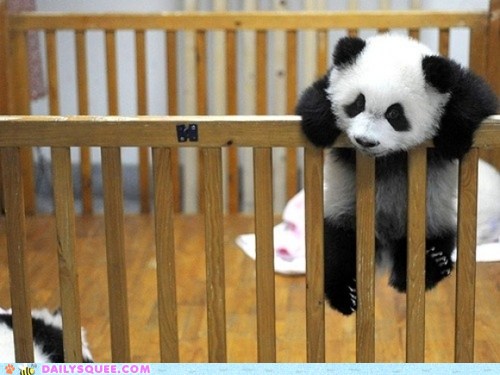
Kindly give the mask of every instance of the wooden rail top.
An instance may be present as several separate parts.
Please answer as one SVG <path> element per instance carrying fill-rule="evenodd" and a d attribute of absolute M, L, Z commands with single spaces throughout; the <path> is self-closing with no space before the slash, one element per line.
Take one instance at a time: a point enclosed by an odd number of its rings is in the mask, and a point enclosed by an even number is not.
<path fill-rule="evenodd" d="M 299 128 L 300 116 L 284 115 L 286 116 L 139 116 L 135 117 L 105 116 L 0 116 L 0 147 L 37 146 L 67 147 L 72 146 L 124 147 L 129 146 L 174 147 L 223 147 L 227 146 L 248 147 L 304 147 L 309 144 Z M 487 118 L 476 133 L 473 146 L 481 148 L 500 147 L 500 114 Z M 197 127 L 197 140 L 179 140 L 179 127 L 185 127 L 195 123 Z M 335 142 L 335 147 L 351 147 L 350 143 L 344 135 Z M 425 146 L 432 147 L 432 143 L 428 142 Z"/>
<path fill-rule="evenodd" d="M 404 28 L 486 26 L 488 18 L 488 12 L 412 11 L 358 11 L 354 12 L 346 11 L 296 11 L 274 12 L 270 11 L 248 12 L 175 12 L 153 13 L 60 13 L 28 12 L 9 16 L 9 28 L 13 30 L 46 29 L 72 29 L 77 30 L 100 29 L 161 29 L 165 30 L 206 29 L 227 29 L 232 30 L 243 29 L 266 30 L 349 28 Z"/>

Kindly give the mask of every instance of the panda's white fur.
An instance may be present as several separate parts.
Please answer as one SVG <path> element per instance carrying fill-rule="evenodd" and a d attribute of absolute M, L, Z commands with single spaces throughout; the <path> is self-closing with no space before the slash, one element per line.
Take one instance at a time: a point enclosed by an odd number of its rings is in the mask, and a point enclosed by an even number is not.
<path fill-rule="evenodd" d="M 297 104 L 297 114 L 302 116 L 301 127 L 308 139 L 317 146 L 330 148 L 341 133 L 345 133 L 355 149 L 376 159 L 376 259 L 389 259 L 390 271 L 389 284 L 399 291 L 406 291 L 407 247 L 407 151 L 424 143 L 433 141 L 435 147 L 427 151 L 426 289 L 432 288 L 450 273 L 453 267 L 450 256 L 455 246 L 458 173 L 458 160 L 470 149 L 475 131 L 485 117 L 495 113 L 498 105 L 496 95 L 482 79 L 453 61 L 437 55 L 424 45 L 406 36 L 385 34 L 366 39 L 345 37 L 338 42 L 333 55 L 333 65 L 329 72 L 305 90 Z M 345 314 L 350 314 L 356 310 L 356 212 L 355 205 L 356 153 L 353 149 L 334 148 L 328 150 L 325 160 L 325 293 L 331 306 Z"/>
<path fill-rule="evenodd" d="M 0 363 L 8 363 L 15 362 L 14 338 L 12 328 L 7 319 L 12 316 L 12 309 L 5 310 L 0 307 Z M 58 333 L 60 339 L 62 332 L 62 316 L 60 311 L 51 312 L 47 309 L 34 309 L 31 314 L 33 321 L 37 321 L 50 331 Z M 33 344 L 34 350 L 34 362 L 41 363 L 53 362 L 51 357 L 57 353 L 47 352 L 44 347 L 47 342 L 51 342 L 56 345 L 59 353 L 62 353 L 62 340 L 58 342 L 54 343 L 54 336 L 44 338 L 42 333 L 35 331 Z M 83 327 L 81 332 L 82 340 L 82 357 L 85 362 L 91 362 L 93 359 L 86 337 L 86 333 Z"/>
<path fill-rule="evenodd" d="M 330 84 L 327 90 L 328 97 L 331 102 L 332 110 L 338 119 L 338 126 L 345 132 L 352 142 L 356 144 L 355 138 L 359 136 L 380 142 L 378 146 L 363 151 L 375 156 L 381 156 L 397 150 L 406 150 L 433 137 L 438 129 L 443 108 L 449 98 L 449 93 L 440 93 L 433 87 L 426 83 L 421 64 L 422 57 L 434 54 L 430 49 L 414 40 L 402 35 L 383 34 L 366 39 L 366 46 L 352 65 L 344 69 L 332 68 L 329 77 Z M 394 103 L 401 103 L 409 120 L 419 121 L 407 132 L 396 131 L 384 117 L 385 110 Z M 366 110 L 354 118 L 349 118 L 342 108 L 353 101 L 360 92 L 366 96 Z"/>
<path fill-rule="evenodd" d="M 457 163 L 451 163 L 441 168 L 429 168 L 427 182 L 427 226 L 428 234 L 433 235 L 437 234 L 444 230 L 456 228 L 456 205 L 458 181 L 457 177 L 458 169 Z M 404 170 L 399 170 L 389 179 L 378 179 L 376 187 L 376 218 L 378 235 L 384 230 L 390 230 L 392 236 L 397 237 L 405 236 L 406 230 L 407 204 L 407 176 Z M 332 221 L 340 219 L 354 212 L 355 208 L 356 183 L 355 170 L 346 164 L 337 162 L 335 158 L 327 157 L 325 161 L 324 202 L 325 217 Z"/>

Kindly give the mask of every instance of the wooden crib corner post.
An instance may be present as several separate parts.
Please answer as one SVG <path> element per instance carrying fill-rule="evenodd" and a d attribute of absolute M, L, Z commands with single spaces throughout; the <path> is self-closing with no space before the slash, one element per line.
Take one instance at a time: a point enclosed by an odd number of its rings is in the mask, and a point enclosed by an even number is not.
<path fill-rule="evenodd" d="M 0 82 L 3 82 L 3 86 L 0 92 L 0 115 L 4 115 L 9 113 L 9 76 L 7 72 L 8 67 L 7 60 L 8 43 L 7 12 L 7 8 L 6 1 L 0 0 Z M 1 170 L 0 173 L 0 214 L 5 212 L 3 189 L 3 182 L 1 176 Z"/>
<path fill-rule="evenodd" d="M 490 6 L 488 28 L 487 70 L 486 75 L 488 81 L 493 87 L 497 95 L 500 95 L 500 69 L 498 69 L 498 57 L 497 53 L 500 40 L 500 0 L 490 0 Z"/>
<path fill-rule="evenodd" d="M 2 88 L 0 91 L 0 114 L 4 115 L 8 113 L 9 93 L 9 83 L 7 70 L 8 68 L 7 60 L 8 52 L 8 37 L 7 14 L 6 1 L 0 0 L 0 82 L 2 82 Z"/>
<path fill-rule="evenodd" d="M 6 217 L 5 224 L 6 230 L 11 301 L 13 320 L 14 342 L 16 358 L 16 362 L 34 362 L 31 309 L 29 284 L 28 280 L 29 274 L 27 270 L 25 254 L 26 240 L 23 185 L 22 179 L 20 149 L 15 147 L 1 149 L 0 154 L 2 165 L 2 179 L 5 183 L 4 193 Z"/>

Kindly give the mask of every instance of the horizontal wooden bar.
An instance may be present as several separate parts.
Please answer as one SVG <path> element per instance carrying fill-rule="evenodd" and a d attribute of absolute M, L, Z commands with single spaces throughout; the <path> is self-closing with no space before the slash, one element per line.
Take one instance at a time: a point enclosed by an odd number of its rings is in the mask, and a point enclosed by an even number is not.
<path fill-rule="evenodd" d="M 43 146 L 56 147 L 85 146 L 108 147 L 143 146 L 160 147 L 223 147 L 227 146 L 248 147 L 303 147 L 309 144 L 300 128 L 300 116 L 286 115 L 284 116 L 146 116 L 130 117 L 106 116 L 0 116 L 0 147 L 25 147 Z M 481 148 L 500 147 L 500 115 L 494 115 L 483 121 L 481 128 L 476 132 L 473 146 Z M 194 142 L 178 142 L 176 125 L 193 123 L 198 125 L 198 140 Z M 341 136 L 335 143 L 335 147 L 353 147 L 345 136 Z M 423 146 L 432 147 L 432 142 L 427 142 Z"/>
<path fill-rule="evenodd" d="M 72 29 L 76 30 L 103 29 L 107 30 L 130 29 L 191 30 L 216 29 L 272 29 L 289 30 L 293 29 L 386 28 L 413 28 L 436 27 L 441 28 L 474 26 L 479 25 L 488 18 L 488 12 L 413 11 L 330 11 L 312 12 L 308 11 L 278 12 L 267 11 L 261 12 L 188 12 L 149 13 L 116 13 L 112 14 L 96 13 L 77 14 L 59 13 L 33 13 L 29 12 L 9 16 L 9 28 L 15 30 L 46 29 Z"/>

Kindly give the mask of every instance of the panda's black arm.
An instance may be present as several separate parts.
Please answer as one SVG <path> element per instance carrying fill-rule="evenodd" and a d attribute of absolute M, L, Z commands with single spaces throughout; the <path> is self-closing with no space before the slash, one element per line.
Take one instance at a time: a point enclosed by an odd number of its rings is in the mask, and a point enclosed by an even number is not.
<path fill-rule="evenodd" d="M 336 125 L 336 119 L 331 110 L 331 104 L 326 95 L 325 91 L 328 86 L 328 75 L 326 75 L 314 83 L 304 91 L 300 98 L 296 108 L 296 114 L 302 116 L 301 126 L 304 133 L 313 144 L 319 147 L 326 147 L 331 146 L 339 135 L 340 131 Z"/>
<path fill-rule="evenodd" d="M 487 117 L 496 113 L 498 108 L 498 104 L 496 95 L 484 80 L 470 71 L 459 66 L 458 64 L 451 62 L 453 70 L 456 75 L 456 79 L 450 89 L 450 99 L 446 106 L 438 132 L 434 139 L 435 148 L 445 157 L 451 159 L 460 158 L 468 151 L 472 145 L 474 133 L 479 127 L 481 122 Z"/>

